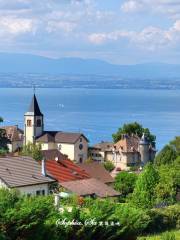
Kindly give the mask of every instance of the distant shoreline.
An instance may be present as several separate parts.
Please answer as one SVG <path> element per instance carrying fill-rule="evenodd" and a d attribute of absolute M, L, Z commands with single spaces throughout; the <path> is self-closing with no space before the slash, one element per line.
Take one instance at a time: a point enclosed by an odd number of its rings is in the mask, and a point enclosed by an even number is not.
<path fill-rule="evenodd" d="M 97 90 L 95 89 L 100 90 L 109 90 L 107 89 L 112 90 L 163 90 L 176 91 L 180 90 L 180 87 L 176 88 L 145 88 L 141 87 L 143 88 L 137 87 L 139 88 L 132 87 L 130 88 L 126 87 L 128 88 L 112 87 L 88 87 L 90 86 L 84 87 L 73 86 L 71 87 L 64 86 L 60 87 L 62 86 L 57 87 L 49 86 L 36 86 L 37 89 L 50 89 L 48 88 L 55 89 L 92 89 Z M 29 86 L 0 86 L 1 89 L 24 89 L 22 88 L 26 89 L 30 89 L 33 87 Z"/>

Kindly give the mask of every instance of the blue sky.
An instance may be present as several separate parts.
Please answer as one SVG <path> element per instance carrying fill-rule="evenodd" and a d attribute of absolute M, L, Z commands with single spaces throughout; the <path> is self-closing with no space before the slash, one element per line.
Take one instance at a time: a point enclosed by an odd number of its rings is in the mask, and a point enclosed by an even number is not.
<path fill-rule="evenodd" d="M 0 0 L 0 52 L 5 52 L 28 53 L 56 58 L 67 57 L 96 58 L 119 64 L 133 64 L 147 62 L 155 62 L 180 63 L 180 0 L 40 0 Z"/>

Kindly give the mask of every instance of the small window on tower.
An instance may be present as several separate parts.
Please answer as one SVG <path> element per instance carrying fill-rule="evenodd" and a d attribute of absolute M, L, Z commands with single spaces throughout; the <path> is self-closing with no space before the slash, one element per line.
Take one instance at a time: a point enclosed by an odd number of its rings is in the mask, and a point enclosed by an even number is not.
<path fill-rule="evenodd" d="M 30 127 L 31 127 L 32 123 L 31 125 L 31 120 L 27 120 L 27 126 Z"/>
<path fill-rule="evenodd" d="M 39 118 L 37 121 L 37 127 L 41 127 L 41 120 Z"/>

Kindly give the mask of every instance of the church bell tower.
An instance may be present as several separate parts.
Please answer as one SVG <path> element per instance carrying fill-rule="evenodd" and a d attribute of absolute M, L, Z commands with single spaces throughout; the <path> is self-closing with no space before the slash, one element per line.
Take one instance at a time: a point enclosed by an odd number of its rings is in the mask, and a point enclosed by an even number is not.
<path fill-rule="evenodd" d="M 38 137 L 43 134 L 44 128 L 43 115 L 40 110 L 37 100 L 36 95 L 34 94 L 30 105 L 28 111 L 25 113 L 24 118 L 24 143 L 25 145 L 29 143 L 29 142 L 34 144 L 37 136 Z"/>

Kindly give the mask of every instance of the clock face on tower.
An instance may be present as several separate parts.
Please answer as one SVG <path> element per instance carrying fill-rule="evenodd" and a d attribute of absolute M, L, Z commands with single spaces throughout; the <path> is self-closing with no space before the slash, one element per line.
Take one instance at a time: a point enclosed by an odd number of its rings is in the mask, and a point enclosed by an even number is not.
<path fill-rule="evenodd" d="M 82 150 L 83 148 L 83 144 L 79 144 L 79 149 Z"/>

